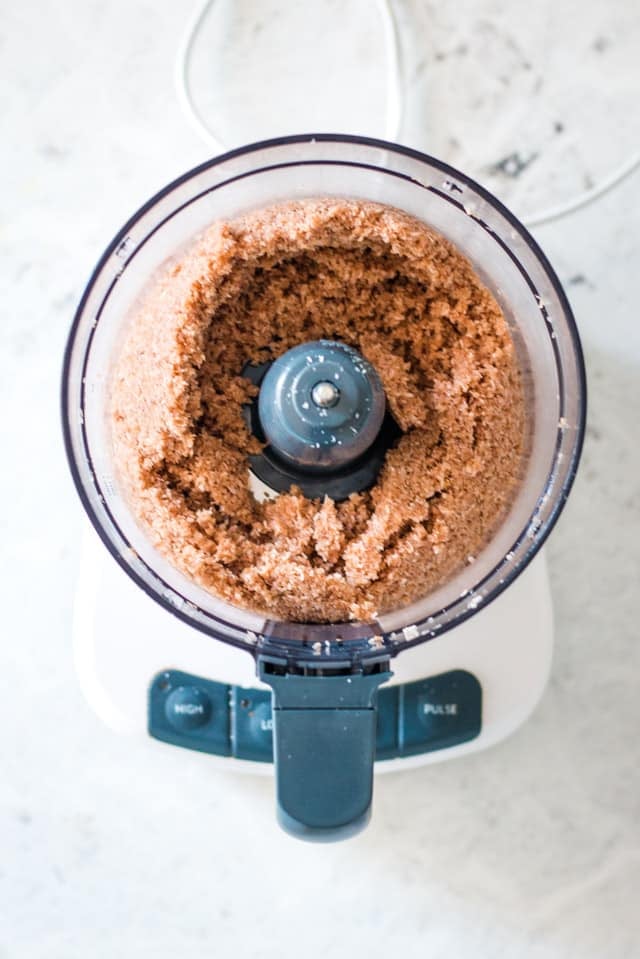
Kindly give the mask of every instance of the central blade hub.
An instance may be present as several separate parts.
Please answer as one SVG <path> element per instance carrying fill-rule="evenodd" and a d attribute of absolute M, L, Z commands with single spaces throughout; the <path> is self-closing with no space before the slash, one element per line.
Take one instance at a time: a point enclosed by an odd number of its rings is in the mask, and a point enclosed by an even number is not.
<path fill-rule="evenodd" d="M 294 347 L 274 361 L 264 376 L 259 395 L 258 408 L 260 423 L 265 436 L 275 454 L 302 471 L 327 473 L 337 471 L 363 456 L 379 435 L 385 415 L 385 397 L 381 382 L 373 366 L 352 347 L 336 341 L 320 340 Z"/>
<path fill-rule="evenodd" d="M 327 495 L 337 502 L 346 499 L 353 493 L 368 489 L 375 483 L 388 450 L 402 434 L 386 406 L 383 389 L 375 369 L 353 348 L 335 341 L 319 340 L 293 348 L 273 362 L 259 365 L 246 364 L 241 373 L 259 388 L 258 396 L 243 408 L 248 429 L 265 445 L 260 454 L 248 456 L 252 473 L 273 492 L 280 493 L 296 485 L 309 499 L 320 499 Z"/>

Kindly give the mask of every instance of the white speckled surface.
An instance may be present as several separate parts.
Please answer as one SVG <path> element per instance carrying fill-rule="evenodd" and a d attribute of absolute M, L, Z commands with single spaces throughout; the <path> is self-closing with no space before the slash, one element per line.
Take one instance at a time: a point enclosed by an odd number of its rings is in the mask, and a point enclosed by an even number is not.
<path fill-rule="evenodd" d="M 483 755 L 378 780 L 373 824 L 361 837 L 342 845 L 314 848 L 288 839 L 273 822 L 271 782 L 212 772 L 205 758 L 148 741 L 124 742 L 101 725 L 81 699 L 71 668 L 70 619 L 82 517 L 63 461 L 56 396 L 62 350 L 74 306 L 99 252 L 132 210 L 169 179 L 202 159 L 205 153 L 179 113 L 170 68 L 187 5 L 136 0 L 60 3 L 3 4 L 1 35 L 3 161 L 0 386 L 3 432 L 1 540 L 3 601 L 0 815 L 0 951 L 1 959 L 210 956 L 279 957 L 319 956 L 480 957 L 486 959 L 631 959 L 640 955 L 640 795 L 637 606 L 640 517 L 640 340 L 636 288 L 640 263 L 640 174 L 587 209 L 535 231 L 566 285 L 584 336 L 590 382 L 590 424 L 581 475 L 549 548 L 559 639 L 551 684 L 536 715 L 516 736 Z M 635 8 L 631 2 L 609 5 L 604 49 L 621 98 L 635 107 L 622 139 L 637 120 L 639 64 L 614 42 Z M 428 17 L 450 18 L 443 6 L 402 0 L 397 9 L 414 45 L 428 33 Z M 412 98 L 406 142 L 427 147 L 429 136 L 414 116 L 429 91 L 409 53 Z M 468 24 L 467 6 L 445 30 L 453 50 L 475 38 Z M 584 32 L 603 5 L 594 2 L 571 6 L 585 45 L 602 42 Z M 372 69 L 365 42 L 353 44 L 359 79 Z M 376 102 L 368 107 L 354 132 L 376 132 Z M 266 99 L 260 114 L 272 108 L 274 133 L 283 129 L 283 110 Z M 484 21 L 501 25 L 501 3 L 487 3 Z M 610 122 L 594 100 L 593 124 Z M 341 4 L 326 3 L 339 19 Z M 279 8 L 285 32 L 287 3 Z"/>

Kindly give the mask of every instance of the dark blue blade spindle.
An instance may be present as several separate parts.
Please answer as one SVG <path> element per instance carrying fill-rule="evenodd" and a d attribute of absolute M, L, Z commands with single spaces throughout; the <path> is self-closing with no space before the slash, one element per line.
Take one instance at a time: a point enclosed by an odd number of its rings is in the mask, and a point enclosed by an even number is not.
<path fill-rule="evenodd" d="M 385 396 L 379 377 L 372 365 L 353 348 L 337 341 L 319 340 L 297 346 L 280 356 L 269 368 L 261 384 L 258 406 L 260 422 L 268 443 L 282 459 L 305 471 L 323 473 L 339 470 L 361 457 L 377 439 L 385 416 Z"/>

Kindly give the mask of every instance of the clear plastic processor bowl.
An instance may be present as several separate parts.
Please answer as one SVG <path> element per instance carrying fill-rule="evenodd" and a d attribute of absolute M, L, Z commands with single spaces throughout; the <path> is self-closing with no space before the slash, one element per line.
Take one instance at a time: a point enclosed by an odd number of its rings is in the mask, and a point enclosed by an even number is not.
<path fill-rule="evenodd" d="M 483 607 L 507 587 L 532 559 L 550 532 L 568 495 L 579 459 L 585 420 L 585 377 L 580 343 L 569 304 L 549 263 L 526 229 L 490 194 L 462 174 L 435 159 L 391 143 L 348 136 L 310 135 L 285 138 L 251 145 L 215 158 L 176 180 L 142 207 L 112 241 L 93 273 L 76 314 L 66 351 L 63 380 L 63 421 L 67 451 L 78 492 L 92 522 L 110 552 L 136 583 L 170 612 L 213 637 L 256 652 L 265 649 L 293 661 L 310 654 L 323 659 L 360 660 L 398 652 L 448 630 Z M 523 368 L 529 416 L 528 453 L 522 483 L 507 516 L 475 561 L 439 588 L 412 605 L 382 614 L 373 622 L 324 625 L 279 622 L 227 604 L 186 579 L 151 546 L 135 520 L 119 488 L 111 452 L 107 415 L 110 366 L 131 306 L 157 267 L 213 222 L 274 202 L 328 194 L 377 201 L 408 211 L 442 233 L 468 257 L 505 312 Z"/>

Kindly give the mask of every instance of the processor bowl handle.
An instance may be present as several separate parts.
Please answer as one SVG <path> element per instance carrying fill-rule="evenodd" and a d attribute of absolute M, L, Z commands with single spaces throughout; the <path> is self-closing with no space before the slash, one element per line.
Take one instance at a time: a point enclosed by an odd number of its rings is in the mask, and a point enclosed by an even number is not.
<path fill-rule="evenodd" d="M 376 706 L 378 687 L 393 675 L 383 668 L 369 674 L 362 671 L 340 675 L 327 675 L 323 669 L 307 670 L 300 674 L 291 672 L 266 659 L 260 659 L 257 666 L 260 679 L 271 687 L 278 822 L 286 831 L 297 838 L 317 842 L 330 842 L 347 838 L 362 830 L 370 819 L 376 739 Z"/>

